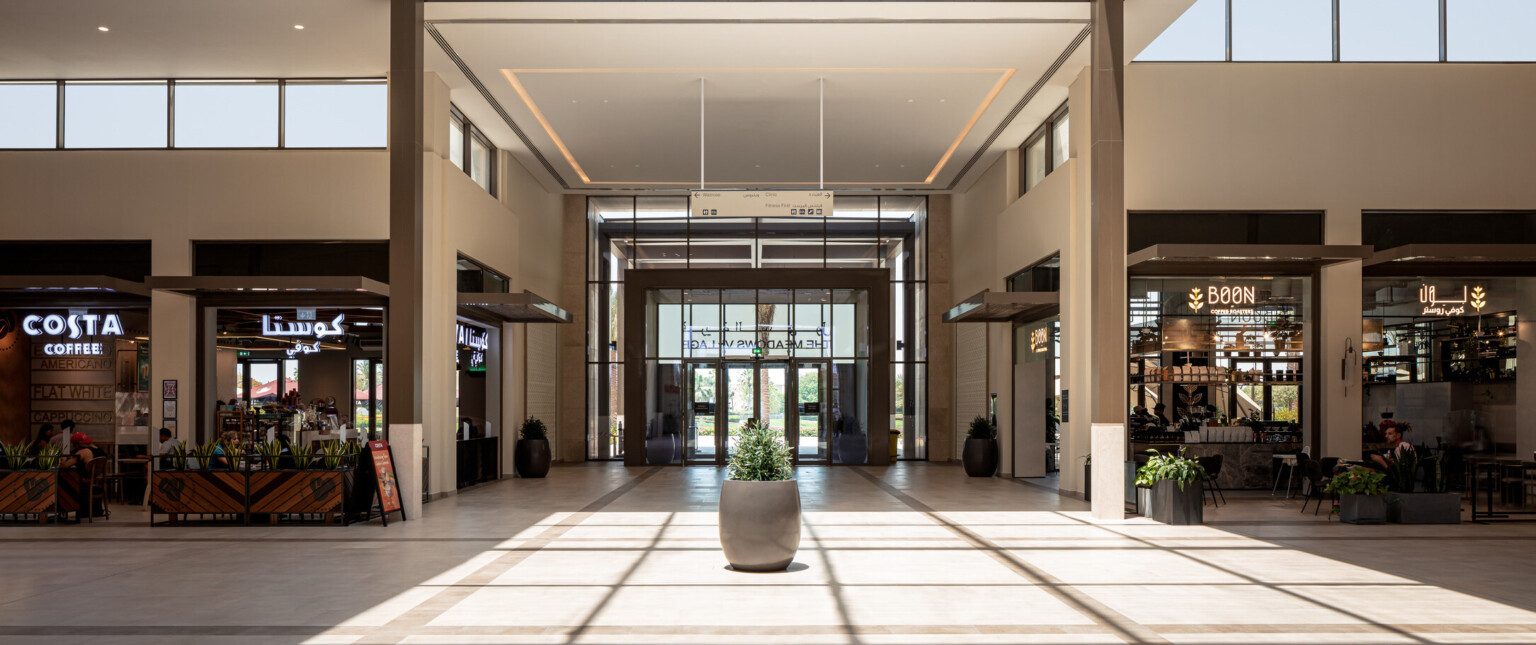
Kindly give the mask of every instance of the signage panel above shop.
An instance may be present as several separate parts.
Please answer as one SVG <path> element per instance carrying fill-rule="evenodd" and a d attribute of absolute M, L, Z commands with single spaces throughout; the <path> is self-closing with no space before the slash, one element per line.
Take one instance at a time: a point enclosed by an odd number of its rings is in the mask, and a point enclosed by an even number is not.
<path fill-rule="evenodd" d="M 1421 307 L 1420 316 L 1441 316 L 1446 317 L 1467 315 L 1469 306 L 1473 314 L 1480 314 L 1488 302 L 1488 294 L 1483 286 L 1460 285 L 1459 289 L 1450 289 L 1442 293 L 1436 285 L 1422 283 L 1418 291 L 1418 301 Z"/>
<path fill-rule="evenodd" d="M 29 314 L 22 317 L 19 326 L 24 334 L 34 337 L 50 337 L 70 342 L 45 342 L 42 346 L 42 353 L 47 356 L 105 356 L 114 348 L 111 344 L 91 340 L 105 336 L 122 336 L 124 332 L 119 315 L 115 313 L 96 314 L 80 310 L 72 310 L 67 313 Z"/>
<path fill-rule="evenodd" d="M 459 364 L 462 369 L 472 372 L 486 372 L 486 356 L 489 346 L 489 331 L 474 326 L 458 323 L 457 327 L 456 338 L 459 351 Z"/>
<path fill-rule="evenodd" d="M 691 217 L 728 217 L 749 218 L 772 217 L 827 217 L 833 214 L 833 195 L 831 191 L 819 190 L 815 191 L 691 191 L 690 196 Z"/>

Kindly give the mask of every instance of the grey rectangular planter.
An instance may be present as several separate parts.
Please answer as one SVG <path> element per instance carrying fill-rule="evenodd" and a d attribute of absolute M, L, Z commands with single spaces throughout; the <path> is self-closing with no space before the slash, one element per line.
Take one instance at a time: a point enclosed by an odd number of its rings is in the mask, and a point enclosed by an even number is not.
<path fill-rule="evenodd" d="M 1373 495 L 1345 494 L 1340 496 L 1340 520 L 1346 523 L 1359 524 L 1381 524 L 1386 522 L 1386 502 L 1385 495 Z"/>
<path fill-rule="evenodd" d="M 1460 494 L 1452 492 L 1446 493 L 1399 493 L 1393 492 L 1387 494 L 1387 518 L 1391 523 L 1408 524 L 1459 524 L 1461 517 Z"/>
<path fill-rule="evenodd" d="M 1151 489 L 1138 489 L 1138 496 L 1144 501 L 1143 514 L 1156 521 L 1172 525 L 1195 525 L 1203 523 L 1202 486 L 1197 482 L 1186 484 L 1182 490 L 1176 482 L 1169 480 L 1156 481 Z"/>

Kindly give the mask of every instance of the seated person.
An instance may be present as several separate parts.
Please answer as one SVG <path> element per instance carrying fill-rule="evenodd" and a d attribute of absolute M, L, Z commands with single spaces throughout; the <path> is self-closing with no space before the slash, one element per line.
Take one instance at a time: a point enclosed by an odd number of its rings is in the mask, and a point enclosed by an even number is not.
<path fill-rule="evenodd" d="M 29 457 L 36 457 L 49 443 L 53 443 L 52 439 L 55 435 L 56 431 L 53 425 L 49 423 L 45 423 L 40 427 L 35 439 L 30 445 L 27 453 Z"/>
<path fill-rule="evenodd" d="M 94 444 L 92 439 L 86 434 L 82 432 L 75 432 L 70 439 L 74 453 L 64 459 L 60 468 L 75 468 L 81 473 L 85 475 L 87 463 L 98 458 L 103 458 L 107 456 L 106 452 Z"/>
<path fill-rule="evenodd" d="M 1154 416 L 1156 425 L 1167 427 L 1172 425 L 1171 422 L 1165 413 L 1166 405 L 1160 402 L 1153 407 Z"/>
<path fill-rule="evenodd" d="M 172 461 L 169 455 L 173 449 L 182 445 L 180 441 L 172 436 L 172 432 L 167 428 L 163 427 L 158 430 L 159 441 L 157 449 L 157 454 L 161 455 L 160 469 L 170 469 L 172 466 Z"/>
<path fill-rule="evenodd" d="M 1385 470 L 1405 452 L 1412 453 L 1414 449 L 1412 445 L 1405 441 L 1400 427 L 1394 425 L 1382 427 L 1382 431 L 1388 444 L 1388 448 L 1380 454 L 1371 454 L 1370 459 L 1371 463 L 1365 465 L 1377 470 Z"/>

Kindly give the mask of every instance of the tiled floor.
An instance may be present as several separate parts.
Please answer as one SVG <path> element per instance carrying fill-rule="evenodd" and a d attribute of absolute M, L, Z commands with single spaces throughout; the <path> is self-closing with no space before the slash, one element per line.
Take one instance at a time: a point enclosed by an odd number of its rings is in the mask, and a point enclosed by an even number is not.
<path fill-rule="evenodd" d="M 1206 526 L 1170 527 L 1139 519 L 1096 524 L 1082 503 L 1018 481 L 967 478 L 958 467 L 908 463 L 893 468 L 801 468 L 805 524 L 800 554 L 790 573 L 750 574 L 725 570 L 714 518 L 721 472 L 712 468 L 637 468 L 596 464 L 554 468 L 547 480 L 503 480 L 427 506 L 426 517 L 386 527 L 150 527 L 134 509 L 119 508 L 111 521 L 84 526 L 0 526 L 0 643 L 872 643 L 1536 643 L 1536 525 L 1352 526 L 1298 513 L 1300 502 L 1263 494 L 1233 495 L 1229 505 L 1207 512 Z"/>

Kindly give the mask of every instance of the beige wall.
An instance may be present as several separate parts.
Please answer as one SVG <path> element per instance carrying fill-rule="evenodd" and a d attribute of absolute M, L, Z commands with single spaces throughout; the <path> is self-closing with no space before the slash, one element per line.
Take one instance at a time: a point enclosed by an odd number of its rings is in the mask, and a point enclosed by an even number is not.
<path fill-rule="evenodd" d="M 1359 244 L 1360 211 L 1379 209 L 1536 209 L 1536 184 L 1525 177 L 1536 164 L 1536 122 L 1529 113 L 1536 101 L 1536 65 L 1340 64 L 1201 64 L 1135 63 L 1126 70 L 1126 202 L 1128 210 L 1324 210 L 1326 243 Z M 1088 87 L 1081 77 L 1071 87 L 1073 161 L 1064 172 L 1056 170 L 1033 192 L 1007 204 L 1009 160 L 1001 160 L 955 201 L 953 280 L 956 301 L 983 288 L 1002 289 L 1004 277 L 1059 248 L 1063 255 L 1063 384 L 1073 392 L 1071 410 L 1083 413 L 1095 387 L 1081 355 L 1097 349 L 1082 322 L 1092 316 L 1087 277 L 1095 263 L 1086 238 L 1087 168 Z M 1322 365 L 1338 364 L 1346 337 L 1357 344 L 1360 330 L 1360 267 L 1358 263 L 1327 269 L 1320 285 L 1324 302 L 1313 341 Z M 1320 453 L 1345 455 L 1358 451 L 1360 392 L 1357 379 L 1325 381 L 1322 407 L 1326 432 Z M 1012 406 L 1006 404 L 1010 344 L 1004 326 L 996 323 L 988 336 L 989 390 L 999 393 L 999 421 L 1006 439 Z M 1086 414 L 1064 424 L 1062 489 L 1080 490 L 1081 453 L 1087 452 Z"/>

